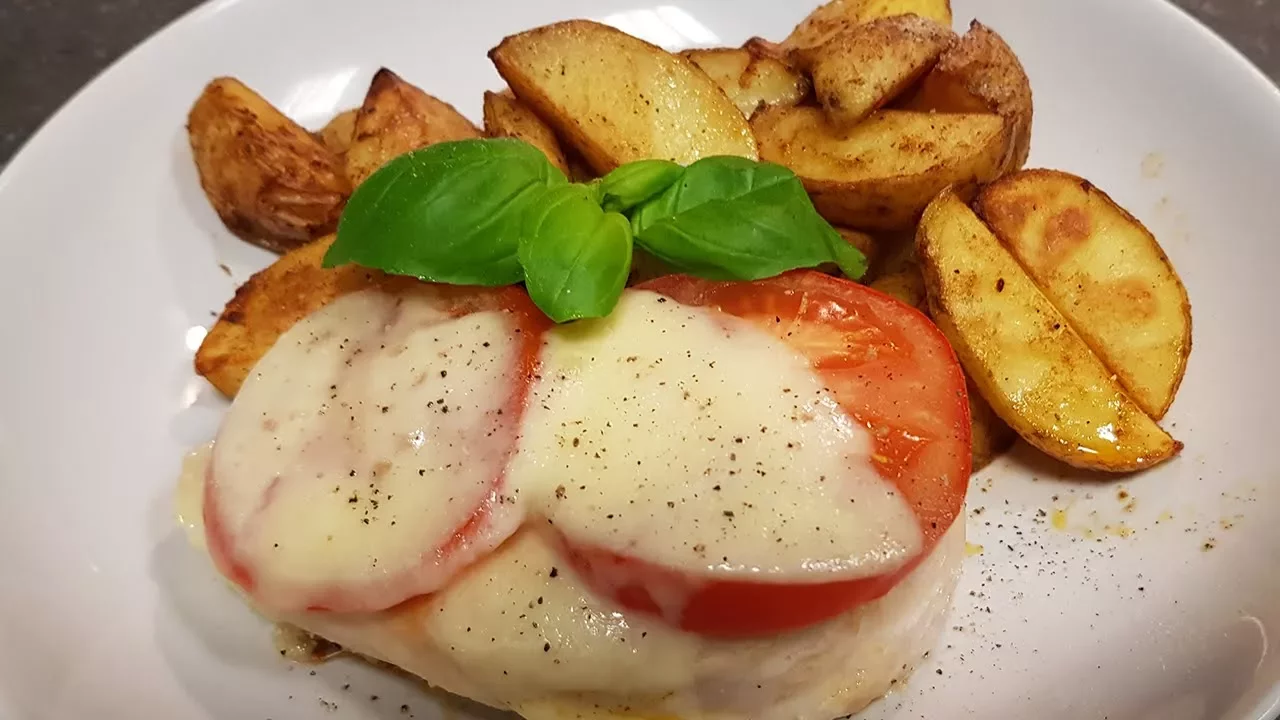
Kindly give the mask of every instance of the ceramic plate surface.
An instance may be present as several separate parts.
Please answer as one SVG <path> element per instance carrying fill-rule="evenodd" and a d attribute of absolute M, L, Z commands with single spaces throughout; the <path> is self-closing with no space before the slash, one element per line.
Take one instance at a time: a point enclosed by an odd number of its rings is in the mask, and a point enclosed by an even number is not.
<path fill-rule="evenodd" d="M 191 369 L 192 352 L 235 286 L 270 258 L 225 232 L 200 191 L 184 132 L 185 113 L 205 82 L 217 75 L 237 75 L 310 128 L 360 101 L 372 71 L 384 64 L 479 119 L 482 90 L 502 86 L 484 53 L 507 33 L 566 17 L 598 18 L 670 48 L 739 43 L 751 35 L 781 38 L 808 9 L 806 2 L 678 0 L 660 6 L 596 0 L 454 2 L 309 0 L 218 0 L 174 24 L 105 72 L 55 117 L 0 176 L 0 302 L 4 309 L 0 362 L 0 718 L 49 718 L 434 718 L 471 712 L 442 706 L 415 684 L 345 660 L 307 671 L 275 655 L 267 626 L 243 606 L 175 528 L 170 496 L 184 450 L 209 439 L 226 404 Z M 1020 55 L 1032 79 L 1037 107 L 1031 166 L 1064 168 L 1093 180 L 1152 227 L 1185 279 L 1194 306 L 1194 350 L 1183 389 L 1166 423 L 1187 446 L 1181 458 L 1143 476 L 1107 484 L 1081 479 L 1021 448 L 975 478 L 969 498 L 970 555 L 946 636 L 906 687 L 868 711 L 870 717 L 1084 718 L 1184 720 L 1268 718 L 1280 700 L 1280 455 L 1276 447 L 1280 329 L 1274 303 L 1280 257 L 1280 93 L 1225 44 L 1161 0 L 954 0 L 958 28 L 976 16 L 1002 33 Z"/>

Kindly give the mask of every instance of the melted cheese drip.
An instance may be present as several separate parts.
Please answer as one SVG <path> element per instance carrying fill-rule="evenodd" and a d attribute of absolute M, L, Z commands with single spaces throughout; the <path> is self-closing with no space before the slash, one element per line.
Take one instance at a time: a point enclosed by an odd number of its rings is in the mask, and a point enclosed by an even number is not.
<path fill-rule="evenodd" d="M 739 319 L 702 308 L 683 306 L 651 292 L 629 291 L 608 318 L 555 329 L 545 338 L 540 379 L 534 385 L 518 452 L 509 471 L 535 512 L 547 516 L 558 530 L 574 540 L 700 574 L 744 577 L 764 581 L 824 581 L 878 575 L 899 567 L 920 552 L 923 540 L 915 515 L 894 487 L 879 476 L 870 462 L 871 438 L 831 397 L 805 359 L 772 336 Z"/>
<path fill-rule="evenodd" d="M 210 443 L 193 450 L 184 457 L 178 484 L 174 499 L 174 506 L 179 524 L 183 529 L 190 543 L 202 549 L 207 547 L 205 532 L 202 515 L 203 507 L 202 496 L 213 445 Z"/>

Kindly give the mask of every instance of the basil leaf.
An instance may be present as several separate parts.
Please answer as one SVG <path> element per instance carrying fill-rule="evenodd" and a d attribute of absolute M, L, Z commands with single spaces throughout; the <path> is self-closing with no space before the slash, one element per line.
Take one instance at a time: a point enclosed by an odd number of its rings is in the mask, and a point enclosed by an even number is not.
<path fill-rule="evenodd" d="M 558 323 L 579 319 L 606 316 L 614 309 L 627 280 L 632 256 L 632 237 L 629 223 L 622 214 L 603 211 L 591 187 L 574 184 L 541 191 L 537 204 L 528 211 L 519 245 L 519 260 L 523 267 L 527 291 L 534 302 L 547 316 Z"/>
<path fill-rule="evenodd" d="M 675 184 L 637 208 L 631 216 L 635 243 L 659 258 L 685 272 L 710 279 L 729 280 L 753 280 L 777 275 L 792 269 L 835 262 L 851 277 L 860 278 L 865 261 L 858 250 L 847 245 L 829 224 L 818 215 L 798 178 L 783 166 L 735 157 L 710 157 L 691 164 Z"/>
<path fill-rule="evenodd" d="M 651 159 L 632 162 L 617 168 L 602 178 L 600 182 L 601 203 L 605 211 L 626 212 L 647 201 L 665 190 L 681 178 L 685 168 L 671 161 Z"/>
<path fill-rule="evenodd" d="M 844 276 L 851 279 L 860 279 L 865 275 L 869 267 L 869 263 L 865 255 L 858 249 L 851 244 L 832 227 L 826 238 L 834 261 Z"/>
<path fill-rule="evenodd" d="M 353 193 L 340 220 L 336 240 L 324 257 L 324 267 L 351 263 L 440 283 L 495 286 L 518 283 L 522 277 L 518 257 L 519 234 L 526 211 L 548 188 L 567 184 L 567 179 L 535 147 L 514 139 L 486 139 L 441 143 L 397 157 L 378 170 Z"/>

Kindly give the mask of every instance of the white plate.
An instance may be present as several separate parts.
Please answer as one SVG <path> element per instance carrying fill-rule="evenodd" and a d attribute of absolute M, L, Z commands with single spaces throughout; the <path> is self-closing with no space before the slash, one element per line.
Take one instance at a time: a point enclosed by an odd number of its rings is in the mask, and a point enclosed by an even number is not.
<path fill-rule="evenodd" d="M 309 673 L 274 656 L 266 628 L 229 593 L 173 526 L 170 493 L 183 449 L 209 438 L 224 405 L 191 370 L 192 350 L 235 285 L 268 259 L 223 230 L 198 188 L 183 129 L 186 110 L 205 82 L 220 73 L 240 76 L 294 117 L 313 126 L 360 100 L 371 71 L 384 64 L 478 117 L 481 89 L 500 86 L 483 52 L 508 32 L 567 17 L 598 17 L 665 45 L 737 43 L 754 34 L 781 37 L 805 11 L 804 3 L 673 0 L 671 5 L 637 7 L 622 0 L 349 3 L 344 0 L 216 1 L 197 10 L 117 63 L 57 115 L 0 176 L 0 307 L 4 308 L 0 384 L 0 718 L 438 718 L 435 701 L 406 681 L 341 661 Z M 1273 432 L 1280 392 L 1275 370 L 1280 336 L 1273 296 L 1280 259 L 1280 93 L 1227 46 L 1161 0 L 955 0 L 957 21 L 980 17 L 1012 42 L 1031 75 L 1038 103 L 1032 164 L 1064 168 L 1091 178 L 1151 226 L 1184 276 L 1195 310 L 1195 352 L 1169 424 L 1188 447 L 1182 458 L 1144 476 L 1110 484 L 1059 478 L 1063 470 L 1023 450 L 979 476 L 970 495 L 969 532 L 985 551 L 969 558 L 948 634 L 907 688 L 871 709 L 872 717 L 1006 717 L 1139 719 L 1261 718 L 1280 709 L 1280 656 L 1268 638 L 1280 631 L 1280 465 Z M 1121 488 L 1137 502 L 1128 512 Z"/>

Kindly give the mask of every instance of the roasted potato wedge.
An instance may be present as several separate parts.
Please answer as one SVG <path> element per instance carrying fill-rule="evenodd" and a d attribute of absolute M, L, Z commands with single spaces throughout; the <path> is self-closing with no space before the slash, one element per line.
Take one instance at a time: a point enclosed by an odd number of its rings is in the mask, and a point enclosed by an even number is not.
<path fill-rule="evenodd" d="M 1191 348 L 1191 308 L 1185 287 L 1154 236 L 1136 219 L 1086 180 L 1060 171 L 1037 170 L 1018 173 L 1000 180 L 984 190 L 977 201 L 977 212 L 1094 352 L 1113 371 L 1132 399 L 1156 420 L 1165 415 L 1182 380 Z"/>
<path fill-rule="evenodd" d="M 322 142 L 331 152 L 340 157 L 344 155 L 350 146 L 355 130 L 355 123 L 359 108 L 352 108 L 337 114 L 320 130 L 318 134 Z"/>
<path fill-rule="evenodd" d="M 812 75 L 815 94 L 833 124 L 842 128 L 852 127 L 896 98 L 930 70 L 955 37 L 950 28 L 914 14 L 876 19 L 850 28 L 818 47 L 796 53 L 797 61 Z"/>
<path fill-rule="evenodd" d="M 971 378 L 967 377 L 968 395 L 971 423 L 971 472 L 975 473 L 983 469 L 1012 446 L 1017 436 L 1013 429 L 998 416 L 990 405 L 983 397 Z"/>
<path fill-rule="evenodd" d="M 1009 134 L 1000 117 L 988 114 L 931 114 L 890 110 L 874 112 L 867 120 L 848 130 L 835 129 L 825 118 L 820 108 L 799 106 L 794 108 L 771 108 L 755 116 L 751 122 L 759 141 L 761 158 L 787 166 L 801 178 L 819 212 L 833 224 L 869 230 L 898 230 L 911 228 L 928 202 L 948 185 L 974 187 L 997 177 L 1007 153 Z"/>
<path fill-rule="evenodd" d="M 597 173 L 605 174 L 625 162 L 656 157 L 686 164 L 705 156 L 732 155 L 757 158 L 756 143 L 743 115 L 713 81 L 688 59 L 671 53 L 610 27 L 586 20 L 574 20 L 541 27 L 506 38 L 488 54 L 498 71 L 518 97 L 549 123 L 564 141 L 580 152 Z"/>
<path fill-rule="evenodd" d="M 747 118 L 763 106 L 793 106 L 801 102 L 808 94 L 810 86 L 807 78 L 788 64 L 769 54 L 754 53 L 745 47 L 688 50 L 682 53 L 712 79 Z"/>
<path fill-rule="evenodd" d="M 791 33 L 780 45 L 788 51 L 800 51 L 822 45 L 845 30 L 877 19 L 911 14 L 932 20 L 947 28 L 952 26 L 952 14 L 949 0 L 833 0 L 812 11 Z"/>
<path fill-rule="evenodd" d="M 1012 138 L 1010 153 L 1003 169 L 1005 173 L 1020 169 L 1026 163 L 1030 150 L 1034 105 L 1030 82 L 1016 54 L 998 34 L 975 20 L 967 33 L 941 55 L 937 63 L 921 82 L 917 91 L 901 105 L 905 109 L 945 112 L 991 112 L 1000 115 L 1009 126 Z"/>
<path fill-rule="evenodd" d="M 195 370 L 227 397 L 234 397 L 251 370 L 282 334 L 298 321 L 339 296 L 384 282 L 382 273 L 354 265 L 345 265 L 330 269 L 321 267 L 321 260 L 335 237 L 329 235 L 288 252 L 239 287 L 202 343 L 195 355 Z"/>
<path fill-rule="evenodd" d="M 862 252 L 866 258 L 868 267 L 872 266 L 877 262 L 880 252 L 880 243 L 875 237 L 863 232 L 849 228 L 835 227 L 837 231 L 844 240 Z"/>
<path fill-rule="evenodd" d="M 914 234 L 899 238 L 881 238 L 876 241 L 882 250 L 874 279 L 869 286 L 928 314 L 928 305 L 923 277 L 915 257 Z M 966 375 L 971 422 L 972 473 L 978 472 L 1011 446 L 1016 436 L 1012 429 L 998 417 L 970 379 Z"/>
<path fill-rule="evenodd" d="M 1059 460 L 1078 467 L 1115 472 L 1135 471 L 1150 467 L 1175 455 L 1182 448 L 1133 402 L 1103 364 L 980 219 L 953 191 L 945 190 L 927 208 L 918 230 L 917 254 L 925 280 L 931 313 L 980 391 L 998 415 L 1031 444 Z"/>
<path fill-rule="evenodd" d="M 927 302 L 923 278 L 914 254 L 914 234 L 904 238 L 896 238 L 885 247 L 876 266 L 869 286 L 918 309 L 927 311 Z"/>
<path fill-rule="evenodd" d="M 238 80 L 226 77 L 211 81 L 190 110 L 187 127 L 195 164 L 206 196 L 227 228 L 246 240 L 278 252 L 303 244 L 334 229 L 351 189 L 338 158 L 323 143 Z"/>
<path fill-rule="evenodd" d="M 750 38 L 742 45 L 742 49 L 746 50 L 755 56 L 771 58 L 786 63 L 790 63 L 790 51 L 780 43 L 775 43 L 759 36 Z"/>
<path fill-rule="evenodd" d="M 899 271 L 880 275 L 868 286 L 923 311 L 927 306 L 927 302 L 923 278 L 918 267 L 912 265 Z"/>
<path fill-rule="evenodd" d="M 390 160 L 404 153 L 437 143 L 482 137 L 481 131 L 451 105 L 432 96 L 402 79 L 392 71 L 382 67 L 375 75 L 356 119 L 354 137 L 346 155 L 346 172 L 353 186 L 357 186 Z"/>
<path fill-rule="evenodd" d="M 566 158 L 554 131 L 529 108 L 508 91 L 500 93 L 485 91 L 483 103 L 483 113 L 485 134 L 489 137 L 506 137 L 518 139 L 530 144 L 542 151 L 551 163 L 568 175 L 569 170 Z"/>

